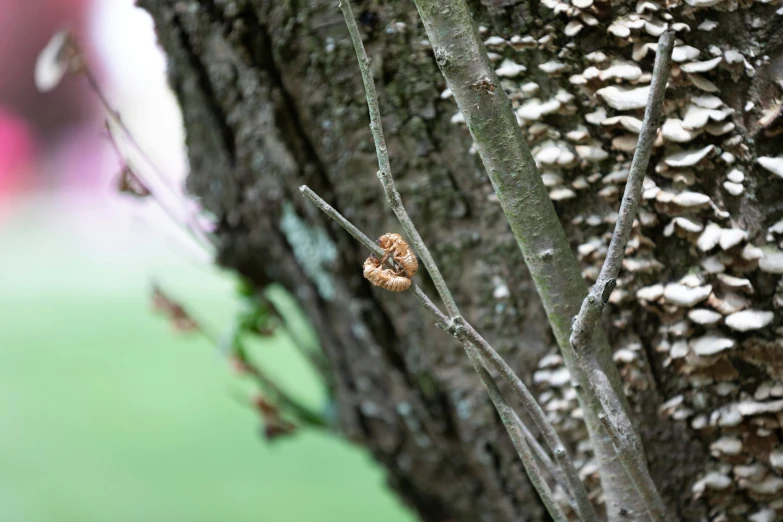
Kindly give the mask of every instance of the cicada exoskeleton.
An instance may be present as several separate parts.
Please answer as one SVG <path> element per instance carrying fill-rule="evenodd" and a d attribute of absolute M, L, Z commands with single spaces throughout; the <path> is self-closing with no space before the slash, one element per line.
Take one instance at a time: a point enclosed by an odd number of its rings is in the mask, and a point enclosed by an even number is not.
<path fill-rule="evenodd" d="M 381 261 L 384 262 L 387 256 L 391 256 L 395 263 L 401 267 L 409 278 L 415 274 L 418 268 L 418 261 L 413 251 L 408 244 L 399 234 L 393 233 L 388 233 L 383 235 L 378 239 L 377 244 L 385 251 L 386 255 Z"/>
<path fill-rule="evenodd" d="M 407 290 L 411 285 L 411 280 L 403 274 L 390 268 L 382 268 L 381 260 L 372 255 L 365 260 L 363 273 L 365 278 L 369 280 L 372 284 L 393 292 L 399 292 Z"/>

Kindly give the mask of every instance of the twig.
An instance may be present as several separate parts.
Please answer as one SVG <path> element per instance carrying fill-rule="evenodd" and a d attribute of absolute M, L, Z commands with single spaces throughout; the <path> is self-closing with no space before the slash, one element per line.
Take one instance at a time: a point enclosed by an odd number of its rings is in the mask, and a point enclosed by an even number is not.
<path fill-rule="evenodd" d="M 281 406 L 288 409 L 294 417 L 309 426 L 320 428 L 329 427 L 329 423 L 325 417 L 302 403 L 284 390 L 256 364 L 250 360 L 244 345 L 239 337 L 240 333 L 235 327 L 230 334 L 231 351 L 241 364 L 244 371 L 254 379 L 260 387 L 272 393 L 280 402 Z M 220 341 L 204 332 L 205 336 L 215 345 L 219 345 Z"/>
<path fill-rule="evenodd" d="M 642 186 L 660 121 L 666 84 L 669 76 L 674 38 L 674 32 L 665 32 L 659 40 L 649 97 L 636 150 L 631 165 L 618 218 L 606 258 L 597 281 L 584 301 L 574 321 L 570 342 L 578 363 L 587 376 L 587 392 L 595 397 L 600 407 L 598 417 L 612 441 L 619 460 L 640 496 L 648 515 L 656 522 L 672 520 L 650 474 L 641 442 L 624 408 L 591 348 L 591 339 L 597 327 L 601 314 L 616 284 L 625 251 L 631 232 L 642 190 Z"/>
<path fill-rule="evenodd" d="M 578 475 L 565 446 L 530 391 L 511 368 L 485 339 L 462 317 L 451 319 L 444 315 L 432 302 L 419 286 L 414 283 L 410 286 L 422 306 L 435 316 L 437 325 L 460 341 L 470 357 L 472 352 L 467 347 L 477 350 L 485 360 L 491 364 L 514 391 L 522 404 L 541 432 L 545 441 L 563 472 L 567 484 L 576 504 L 576 510 L 582 521 L 589 522 L 597 520 L 597 516 L 588 498 L 587 493 Z M 307 186 L 301 186 L 299 190 L 326 214 L 340 225 L 356 239 L 371 251 L 380 257 L 384 253 L 382 249 Z"/>
<path fill-rule="evenodd" d="M 620 271 L 625 251 L 631 234 L 641 195 L 643 183 L 660 122 L 666 85 L 671 67 L 671 57 L 674 41 L 674 33 L 668 30 L 660 37 L 653 72 L 649 96 L 637 144 L 630 168 L 618 217 L 605 260 L 597 280 L 583 304 L 573 324 L 571 343 L 576 351 L 586 350 L 604 307 L 608 301 Z"/>
<path fill-rule="evenodd" d="M 171 206 L 169 206 L 159 192 L 157 187 L 153 187 L 146 183 L 145 186 L 151 198 L 171 221 L 177 227 L 181 230 L 182 223 L 179 217 Z M 202 233 L 200 235 L 185 222 L 185 231 L 190 237 L 210 258 L 214 256 L 214 250 L 215 244 L 209 237 Z M 123 154 L 107 122 L 107 133 L 109 142 L 117 155 L 131 170 L 135 176 L 139 176 L 132 160 Z"/>
<path fill-rule="evenodd" d="M 191 203 L 171 181 L 169 177 L 162 173 L 140 145 L 122 119 L 120 114 L 110 103 L 91 68 L 85 61 L 81 66 L 79 70 L 85 77 L 90 88 L 97 96 L 108 117 L 108 121 L 121 130 L 125 138 L 141 157 L 150 169 L 156 179 L 157 184 L 162 185 L 178 199 L 182 194 L 184 209 L 184 224 L 186 229 L 202 247 L 209 251 L 210 247 L 215 247 L 214 242 L 208 234 L 198 225 Z M 165 210 L 167 206 L 162 200 L 162 195 L 158 192 L 155 198 L 161 207 Z M 124 157 L 116 143 L 113 144 L 119 156 Z M 152 191 L 151 183 L 146 179 L 148 189 Z M 114 143 L 110 127 L 108 130 L 110 137 Z M 172 210 L 168 208 L 167 213 L 172 214 Z M 179 219 L 172 217 L 179 224 Z M 76 47 L 78 53 L 82 52 Z"/>
<path fill-rule="evenodd" d="M 371 127 L 379 163 L 378 176 L 383 186 L 387 200 L 431 276 L 445 306 L 450 319 L 447 331 L 462 341 L 470 357 L 472 353 L 468 346 L 478 349 L 482 356 L 487 357 L 514 389 L 541 430 L 555 457 L 563 467 L 573 494 L 579 506 L 578 513 L 585 521 L 596 520 L 596 516 L 583 485 L 578 477 L 565 448 L 540 407 L 522 382 L 491 346 L 462 318 L 456 303 L 428 249 L 407 213 L 395 188 L 382 128 L 380 108 L 370 66 L 370 60 L 365 51 L 359 31 L 352 12 L 349 0 L 341 0 L 340 4 L 357 56 L 365 88 L 371 123 Z M 412 285 L 420 303 L 434 313 L 442 324 L 442 315 L 417 286 Z M 510 435 L 514 438 L 514 434 L 509 430 Z M 353 237 L 360 237 L 352 232 Z M 536 470 L 530 470 L 534 475 Z"/>
<path fill-rule="evenodd" d="M 568 487 L 562 472 L 552 460 L 548 454 L 540 444 L 535 436 L 514 412 L 514 417 L 528 444 L 540 462 L 550 473 L 554 478 L 557 483 L 564 491 L 568 492 Z M 572 498 L 569 498 L 573 508 L 575 505 Z"/>
<path fill-rule="evenodd" d="M 110 103 L 91 68 L 85 62 L 79 71 L 84 75 L 90 89 L 95 93 L 108 116 L 110 121 L 120 129 L 131 144 L 149 165 L 157 177 L 157 181 L 165 186 L 173 192 L 177 193 L 177 189 L 173 184 L 170 179 L 157 169 L 155 164 L 138 143 L 131 132 L 122 119 L 120 114 Z"/>
<path fill-rule="evenodd" d="M 385 252 L 373 241 L 306 185 L 301 185 L 299 191 L 309 199 L 328 216 L 335 221 L 359 242 L 378 257 L 380 258 L 384 257 Z M 415 282 L 412 282 L 410 289 L 412 290 L 422 306 L 432 313 L 438 321 L 438 325 L 445 330 L 448 328 L 450 323 L 449 318 L 444 315 Z M 390 257 L 387 262 L 390 266 L 393 261 Z"/>
<path fill-rule="evenodd" d="M 510 437 L 520 459 L 523 463 L 530 481 L 542 500 L 549 514 L 555 522 L 567 522 L 567 518 L 555 500 L 551 490 L 527 442 L 518 422 L 518 419 L 503 397 L 493 379 L 482 363 L 481 357 L 475 347 L 469 342 L 462 343 L 480 380 L 486 389 Z"/>
<path fill-rule="evenodd" d="M 353 224 L 306 185 L 302 185 L 299 189 L 301 193 L 309 199 L 328 216 L 335 221 L 359 242 L 378 257 L 383 258 L 385 253 L 383 249 L 362 232 Z M 440 327 L 445 330 L 449 328 L 450 322 L 448 317 L 444 315 L 415 282 L 412 282 L 410 289 L 412 290 L 422 306 L 435 316 Z M 390 257 L 387 262 L 390 266 L 393 261 Z"/>
<path fill-rule="evenodd" d="M 669 514 L 665 504 L 650 474 L 643 447 L 641 441 L 635 431 L 630 419 L 614 393 L 607 393 L 609 383 L 605 374 L 595 358 L 591 356 L 587 356 L 582 359 L 591 383 L 592 390 L 599 402 L 603 411 L 599 413 L 598 417 L 612 441 L 617 453 L 618 458 L 627 474 L 643 501 L 645 509 L 653 522 L 669 522 L 677 520 Z"/>
<path fill-rule="evenodd" d="M 240 338 L 241 332 L 238 325 L 234 325 L 223 340 L 215 332 L 213 328 L 206 328 L 199 322 L 198 331 L 214 346 L 218 347 L 218 351 L 225 356 L 233 356 L 241 363 L 243 371 L 255 379 L 258 385 L 263 389 L 271 393 L 280 401 L 281 405 L 287 408 L 299 420 L 308 425 L 321 428 L 330 426 L 328 420 L 322 415 L 308 407 L 290 395 L 284 390 L 256 364 L 250 360 L 245 347 Z M 220 350 L 221 345 L 229 344 L 228 350 Z"/>
<path fill-rule="evenodd" d="M 318 413 L 302 403 L 286 392 L 275 382 L 268 376 L 255 364 L 248 365 L 250 375 L 254 377 L 261 386 L 266 388 L 271 391 L 278 399 L 283 407 L 287 407 L 296 418 L 309 426 L 321 428 L 328 427 L 329 423 L 324 416 Z"/>
<path fill-rule="evenodd" d="M 344 16 L 355 50 L 358 60 L 365 89 L 370 118 L 370 125 L 375 144 L 379 167 L 378 176 L 381 182 L 388 202 L 401 224 L 407 236 L 429 274 L 439 294 L 450 317 L 456 317 L 460 315 L 455 301 L 445 281 L 432 256 L 405 209 L 399 194 L 396 189 L 391 172 L 389 158 L 382 127 L 381 116 L 369 58 L 365 50 L 350 4 L 349 0 L 340 0 L 339 4 Z"/>
<path fill-rule="evenodd" d="M 562 471 L 576 505 L 576 510 L 581 519 L 585 522 L 599 520 L 590 501 L 584 485 L 580 479 L 569 453 L 543 410 L 527 387 L 515 372 L 479 333 L 467 321 L 463 320 L 457 323 L 456 334 L 458 338 L 463 337 L 468 340 L 480 351 L 482 355 L 499 373 L 512 388 L 525 409 L 540 431 L 555 460 Z"/>
<path fill-rule="evenodd" d="M 328 216 L 339 224 L 353 237 L 376 255 L 382 258 L 385 253 L 378 245 L 362 232 L 305 184 L 299 187 L 300 192 L 312 201 L 320 209 Z"/>

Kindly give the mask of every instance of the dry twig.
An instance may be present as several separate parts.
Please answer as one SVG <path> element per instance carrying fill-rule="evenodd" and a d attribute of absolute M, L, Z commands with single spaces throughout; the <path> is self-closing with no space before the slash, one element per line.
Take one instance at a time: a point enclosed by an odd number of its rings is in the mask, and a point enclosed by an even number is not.
<path fill-rule="evenodd" d="M 630 237 L 642 190 L 642 186 L 660 121 L 666 84 L 669 76 L 674 39 L 674 32 L 665 32 L 659 39 L 650 92 L 637 147 L 631 165 L 617 221 L 606 258 L 597 281 L 583 302 L 580 312 L 575 318 L 570 341 L 577 360 L 588 378 L 587 392 L 595 396 L 601 409 L 598 417 L 611 439 L 620 461 L 639 494 L 650 517 L 657 522 L 672 520 L 654 482 L 651 478 L 641 442 L 632 423 L 595 355 L 590 349 L 592 336 L 596 329 L 603 309 L 608 301 L 620 271 L 625 250 Z"/>
<path fill-rule="evenodd" d="M 474 367 L 483 368 L 487 361 L 495 368 L 520 399 L 528 414 L 536 424 L 561 468 L 581 520 L 586 522 L 598 520 L 586 491 L 580 479 L 565 447 L 553 427 L 529 390 L 505 361 L 474 328 L 461 317 L 453 320 L 443 314 L 414 281 L 410 289 L 418 299 L 421 305 L 435 317 L 437 326 L 449 333 L 461 342 Z M 326 214 L 335 221 L 372 252 L 379 256 L 383 255 L 384 251 L 367 236 L 308 187 L 302 186 L 299 190 Z M 527 447 L 524 434 L 517 430 L 515 424 L 508 424 L 503 420 L 518 453 Z M 540 468 L 536 465 L 531 467 L 523 460 L 533 483 L 540 483 L 543 479 Z M 487 391 L 498 388 L 486 370 L 477 374 Z M 495 406 L 508 407 L 504 399 L 500 396 Z M 552 494 L 548 487 L 538 492 L 543 495 Z M 553 518 L 557 518 L 558 513 L 549 511 Z"/>
<path fill-rule="evenodd" d="M 349 0 L 341 0 L 340 4 L 357 56 L 365 89 L 370 118 L 370 126 L 374 140 L 379 166 L 378 177 L 383 187 L 388 203 L 400 222 L 414 248 L 428 272 L 443 302 L 449 316 L 453 318 L 459 316 L 459 311 L 455 301 L 443 277 L 427 247 L 405 209 L 392 177 L 389 158 L 384 136 L 376 90 L 370 67 L 370 59 L 365 50 L 350 4 Z"/>

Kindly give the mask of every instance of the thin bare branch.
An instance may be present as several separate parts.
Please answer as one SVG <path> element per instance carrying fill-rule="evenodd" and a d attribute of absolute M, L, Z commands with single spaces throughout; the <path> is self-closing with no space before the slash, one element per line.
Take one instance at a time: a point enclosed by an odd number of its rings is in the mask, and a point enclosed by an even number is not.
<path fill-rule="evenodd" d="M 659 40 L 649 97 L 636 151 L 633 158 L 619 214 L 607 256 L 597 281 L 584 301 L 575 320 L 570 341 L 579 365 L 588 377 L 586 392 L 595 397 L 600 408 L 598 418 L 611 439 L 619 460 L 642 500 L 645 509 L 653 521 L 662 522 L 673 519 L 667 512 L 667 508 L 650 474 L 641 442 L 620 400 L 590 346 L 592 337 L 598 326 L 601 314 L 616 284 L 625 251 L 631 232 L 642 190 L 642 186 L 660 121 L 666 84 L 669 76 L 674 39 L 674 32 L 665 32 Z"/>
<path fill-rule="evenodd" d="M 401 224 L 411 244 L 427 270 L 450 317 L 456 317 L 460 315 L 457 305 L 445 281 L 430 252 L 417 230 L 404 207 L 400 196 L 395 187 L 391 171 L 389 158 L 382 127 L 381 116 L 376 90 L 370 66 L 370 60 L 364 48 L 361 36 L 348 0 L 341 0 L 340 4 L 357 56 L 365 89 L 370 118 L 370 125 L 375 144 L 379 167 L 378 175 L 384 190 L 388 202 Z"/>
<path fill-rule="evenodd" d="M 422 306 L 435 316 L 437 325 L 460 341 L 464 347 L 471 346 L 498 371 L 501 377 L 512 388 L 530 417 L 532 418 L 561 469 L 569 490 L 576 503 L 576 511 L 582 521 L 589 522 L 598 520 L 583 484 L 580 480 L 569 454 L 546 415 L 524 383 L 486 340 L 462 317 L 451 319 L 445 316 L 420 288 L 414 283 L 411 287 Z M 383 252 L 380 248 L 348 220 L 321 198 L 307 186 L 301 186 L 300 191 L 325 213 L 339 224 L 362 244 L 377 255 L 382 256 Z"/>
<path fill-rule="evenodd" d="M 365 89 L 371 123 L 371 128 L 375 143 L 379 166 L 378 176 L 383 186 L 389 205 L 395 213 L 419 256 L 431 276 L 450 318 L 456 321 L 463 321 L 457 305 L 435 262 L 404 207 L 399 194 L 396 190 L 391 172 L 389 159 L 382 128 L 381 115 L 369 59 L 364 47 L 349 1 L 341 0 L 340 4 L 357 56 Z M 420 303 L 437 317 L 440 312 L 416 284 L 412 286 Z M 561 442 L 557 447 L 551 449 L 555 454 L 562 453 L 568 456 Z M 485 347 L 495 355 L 495 359 L 503 360 L 486 342 Z M 518 377 L 516 379 L 526 391 L 529 398 L 536 402 Z M 354 232 L 347 228 L 354 237 L 363 242 Z M 580 481 L 577 488 L 585 489 Z M 506 425 L 513 440 L 514 435 Z M 554 428 L 550 424 L 551 432 L 554 433 Z M 510 374 L 514 373 L 508 368 Z M 443 323 L 441 318 L 438 323 Z"/>
<path fill-rule="evenodd" d="M 540 444 L 535 436 L 516 414 L 514 413 L 515 418 L 520 429 L 523 433 L 527 442 L 541 463 L 550 473 L 554 478 L 558 485 L 565 491 L 569 491 L 565 478 L 560 468 L 554 463 L 549 455 Z M 569 501 L 576 512 L 575 505 L 573 498 L 569 496 Z"/>
<path fill-rule="evenodd" d="M 284 390 L 256 364 L 252 364 L 247 367 L 250 375 L 258 382 L 259 386 L 268 390 L 279 400 L 281 406 L 289 410 L 294 417 L 305 425 L 318 428 L 330 428 L 330 424 L 324 415 L 312 409 L 288 393 Z"/>
<path fill-rule="evenodd" d="M 173 192 L 178 193 L 177 189 L 171 181 L 170 178 L 158 170 L 155 164 L 136 140 L 130 130 L 125 124 L 119 112 L 112 106 L 100 85 L 96 76 L 87 63 L 85 61 L 79 71 L 84 75 L 88 85 L 98 98 L 111 123 L 119 128 L 125 136 L 128 141 L 137 151 L 152 170 L 156 177 L 156 181 L 164 185 Z"/>
<path fill-rule="evenodd" d="M 349 233 L 353 237 L 377 256 L 381 257 L 386 253 L 378 245 L 362 232 L 305 184 L 299 187 L 300 192 L 309 199 L 328 216 L 335 221 Z"/>
<path fill-rule="evenodd" d="M 660 37 L 653 72 L 649 96 L 641 129 L 636 147 L 617 220 L 606 258 L 596 282 L 588 296 L 584 301 L 574 322 L 571 337 L 571 344 L 577 352 L 585 350 L 589 345 L 602 311 L 614 288 L 621 268 L 624 255 L 631 233 L 641 195 L 643 183 L 660 122 L 666 86 L 671 68 L 671 56 L 675 37 L 673 31 L 667 31 Z"/>
<path fill-rule="evenodd" d="M 528 414 L 540 431 L 555 460 L 563 472 L 565 480 L 576 504 L 576 510 L 581 520 L 586 522 L 599 520 L 590 501 L 584 485 L 581 481 L 571 458 L 565 446 L 543 410 L 527 387 L 515 372 L 481 335 L 468 323 L 463 319 L 455 321 L 454 334 L 458 338 L 467 340 L 477 348 L 485 359 L 490 363 L 513 390 Z"/>
<path fill-rule="evenodd" d="M 364 246 L 378 257 L 382 258 L 385 253 L 379 246 L 306 185 L 301 185 L 299 191 L 309 199 L 328 216 L 335 221 Z M 450 321 L 448 317 L 444 315 L 415 282 L 412 282 L 410 289 L 412 290 L 422 306 L 435 316 L 438 322 L 438 326 L 445 330 L 449 327 Z M 390 257 L 387 262 L 390 266 L 393 261 Z"/>
<path fill-rule="evenodd" d="M 669 514 L 665 504 L 650 474 L 642 444 L 630 420 L 617 397 L 611 390 L 607 377 L 595 358 L 588 354 L 581 360 L 590 379 L 591 385 L 603 411 L 599 412 L 598 417 L 611 439 L 621 463 L 627 474 L 643 501 L 647 513 L 653 522 L 669 522 L 677 519 Z"/>
<path fill-rule="evenodd" d="M 156 165 L 137 141 L 131 131 L 125 124 L 119 112 L 110 103 L 99 83 L 93 71 L 85 61 L 81 65 L 79 69 L 86 79 L 89 87 L 94 92 L 107 115 L 107 129 L 113 145 L 119 156 L 127 162 L 130 160 L 121 152 L 113 136 L 110 124 L 119 129 L 126 140 L 141 157 L 154 177 L 154 182 L 148 178 L 144 180 L 149 190 L 153 190 L 152 185 L 163 186 L 180 203 L 184 206 L 184 225 L 186 230 L 202 248 L 208 251 L 210 255 L 214 257 L 215 240 L 199 226 L 192 203 Z M 170 204 L 164 201 L 164 196 L 159 190 L 155 189 L 155 199 L 172 217 L 178 225 L 181 221 L 176 216 L 172 215 L 173 209 L 167 208 Z M 136 173 L 141 176 L 142 171 L 137 169 Z"/>
<path fill-rule="evenodd" d="M 553 519 L 565 521 L 567 520 L 555 502 L 550 489 L 524 438 L 511 409 L 503 398 L 492 378 L 487 371 L 477 349 L 470 338 L 466 336 L 460 339 L 482 383 L 486 388 L 527 471 L 531 481 L 541 497 Z M 383 256 L 383 250 L 343 216 L 321 198 L 307 186 L 301 186 L 300 191 L 320 208 L 325 213 L 339 224 L 356 239 L 376 255 Z M 439 327 L 457 337 L 452 320 L 444 315 L 431 301 L 421 289 L 414 283 L 411 287 L 419 300 L 420 304 L 434 315 Z M 490 346 L 489 348 L 499 359 L 500 357 Z"/>
<path fill-rule="evenodd" d="M 567 522 L 567 518 L 555 500 L 551 490 L 532 452 L 518 423 L 518 419 L 503 397 L 493 379 L 484 366 L 480 355 L 475 346 L 468 341 L 464 341 L 463 345 L 482 383 L 486 389 L 510 437 L 520 459 L 525 467 L 528 476 L 533 486 L 536 490 L 550 515 L 555 522 Z"/>
<path fill-rule="evenodd" d="M 241 364 L 242 372 L 250 376 L 255 380 L 259 387 L 275 396 L 281 405 L 303 424 L 313 427 L 329 429 L 333 427 L 324 415 L 312 409 L 288 393 L 256 363 L 250 360 L 245 346 L 238 337 L 239 332 L 234 328 L 223 338 L 215 333 L 214 329 L 204 328 L 200 322 L 199 331 L 213 346 L 217 346 L 222 355 L 233 354 Z M 231 349 L 220 349 L 221 344 L 232 343 Z"/>
<path fill-rule="evenodd" d="M 463 319 L 447 285 L 426 246 L 407 213 L 395 188 L 382 129 L 381 116 L 369 61 L 348 0 L 341 0 L 340 5 L 350 33 L 358 59 L 365 88 L 371 122 L 371 128 L 375 142 L 379 165 L 378 176 L 383 186 L 388 201 L 432 278 L 451 319 L 447 325 L 447 330 L 459 339 L 459 332 L 466 332 L 463 340 L 480 351 L 493 365 L 514 390 L 541 431 L 555 458 L 562 467 L 577 505 L 577 512 L 583 521 L 598 520 L 583 484 L 579 479 L 569 455 L 544 413 L 522 381 L 488 343 Z M 437 316 L 440 312 L 416 285 L 411 285 L 421 304 Z M 322 210 L 331 209 L 330 217 L 335 218 L 336 211 L 327 205 Z M 346 227 L 352 235 L 364 243 L 362 238 Z M 303 190 L 307 196 L 314 200 L 312 196 Z M 439 317 L 439 324 L 444 322 Z"/>
<path fill-rule="evenodd" d="M 162 196 L 158 190 L 158 187 L 153 187 L 145 183 L 145 188 L 151 198 L 171 221 L 177 227 L 184 225 L 175 210 L 169 203 L 168 199 Z M 214 257 L 215 244 L 212 239 L 201 231 L 200 233 L 192 227 L 186 221 L 185 226 L 185 231 L 198 247 L 202 249 L 210 259 Z M 138 172 L 132 160 L 124 155 L 115 138 L 107 121 L 107 133 L 110 144 L 120 159 L 130 168 L 134 175 Z"/>

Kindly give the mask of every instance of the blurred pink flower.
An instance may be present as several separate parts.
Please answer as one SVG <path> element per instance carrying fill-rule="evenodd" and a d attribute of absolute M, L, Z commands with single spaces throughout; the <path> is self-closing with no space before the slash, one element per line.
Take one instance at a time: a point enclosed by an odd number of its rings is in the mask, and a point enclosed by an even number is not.
<path fill-rule="evenodd" d="M 21 188 L 38 188 L 51 185 L 49 177 L 60 178 L 68 174 L 53 156 L 62 156 L 64 147 L 73 149 L 78 138 L 73 133 L 88 124 L 100 129 L 99 107 L 82 78 L 67 78 L 57 89 L 45 94 L 38 93 L 34 83 L 34 72 L 37 56 L 59 29 L 67 28 L 79 39 L 83 38 L 91 0 L 38 0 L 31 2 L 0 0 L 0 62 L 2 69 L 0 76 L 0 194 L 6 202 Z M 99 131 L 93 131 L 90 136 L 82 130 L 80 139 L 96 144 L 100 143 Z M 92 153 L 88 144 L 78 145 L 80 156 L 85 157 Z"/>

